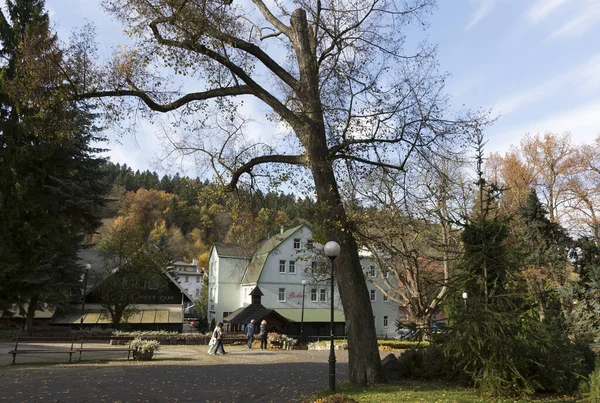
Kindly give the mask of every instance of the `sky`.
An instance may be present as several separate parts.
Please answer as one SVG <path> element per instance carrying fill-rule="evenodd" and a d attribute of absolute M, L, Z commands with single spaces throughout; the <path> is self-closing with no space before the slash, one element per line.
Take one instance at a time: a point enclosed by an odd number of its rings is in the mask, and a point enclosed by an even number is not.
<path fill-rule="evenodd" d="M 428 27 L 424 29 L 415 27 L 408 35 L 410 41 L 426 40 L 438 47 L 439 69 L 450 74 L 446 84 L 446 90 L 454 107 L 489 111 L 496 120 L 485 132 L 487 140 L 486 151 L 505 153 L 511 145 L 516 145 L 525 134 L 536 135 L 549 131 L 559 134 L 570 131 L 574 144 L 591 143 L 600 133 L 600 0 L 438 0 L 438 6 L 428 20 Z M 45 0 L 52 23 L 60 38 L 66 40 L 70 37 L 72 30 L 89 22 L 97 27 L 100 56 L 108 58 L 113 48 L 125 41 L 121 25 L 104 12 L 100 5 L 100 0 Z M 113 162 L 126 163 L 134 169 L 164 170 L 154 165 L 161 152 L 160 142 L 155 136 L 145 132 L 143 136 L 117 138 L 111 136 L 109 156 Z M 157 128 L 149 126 L 144 129 L 151 133 Z M 182 172 L 189 175 L 194 172 Z"/>

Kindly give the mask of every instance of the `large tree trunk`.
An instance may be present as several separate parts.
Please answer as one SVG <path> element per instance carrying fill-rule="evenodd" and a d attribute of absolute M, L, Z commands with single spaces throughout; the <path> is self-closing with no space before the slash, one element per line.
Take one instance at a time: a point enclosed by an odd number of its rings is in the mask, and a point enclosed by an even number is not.
<path fill-rule="evenodd" d="M 297 95 L 302 103 L 302 125 L 294 127 L 296 134 L 305 147 L 314 181 L 317 198 L 318 221 L 323 224 L 316 232 L 329 240 L 335 240 L 341 245 L 341 254 L 335 261 L 335 276 L 345 315 L 349 341 L 349 381 L 356 384 L 368 384 L 385 382 L 382 369 L 373 317 L 373 313 L 363 272 L 360 264 L 357 245 L 352 232 L 352 227 L 348 221 L 340 195 L 329 154 L 320 95 L 319 81 L 315 50 L 311 48 L 312 38 L 304 10 L 296 9 L 291 17 L 292 39 L 297 57 L 301 83 Z"/>
<path fill-rule="evenodd" d="M 28 305 L 27 310 L 25 321 L 25 331 L 29 333 L 32 333 L 34 314 L 35 316 L 35 311 L 37 310 L 39 298 L 39 295 L 36 294 L 31 297 Z"/>
<path fill-rule="evenodd" d="M 323 224 L 322 233 L 328 240 L 336 240 L 341 246 L 341 254 L 335 261 L 335 275 L 343 306 L 348 330 L 349 344 L 349 374 L 351 383 L 367 384 L 376 383 L 384 381 L 373 318 L 373 313 L 364 276 L 359 259 L 357 246 L 347 219 L 330 163 L 325 158 L 317 159 L 311 158 L 317 194 L 318 198 L 319 220 Z"/>

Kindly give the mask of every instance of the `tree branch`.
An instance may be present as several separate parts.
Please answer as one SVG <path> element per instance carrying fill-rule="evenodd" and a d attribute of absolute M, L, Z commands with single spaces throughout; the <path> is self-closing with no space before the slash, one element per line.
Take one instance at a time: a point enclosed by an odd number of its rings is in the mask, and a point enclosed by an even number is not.
<path fill-rule="evenodd" d="M 293 126 L 302 124 L 297 116 L 284 105 L 275 97 L 255 81 L 240 67 L 227 58 L 204 45 L 192 42 L 187 40 L 183 41 L 172 40 L 163 37 L 158 28 L 158 24 L 165 23 L 169 23 L 169 18 L 160 18 L 151 22 L 149 25 L 157 42 L 162 45 L 178 48 L 202 54 L 206 56 L 227 68 L 245 82 L 252 91 L 252 94 L 260 99 L 268 105 L 285 120 Z"/>
<path fill-rule="evenodd" d="M 251 0 L 257 7 L 263 16 L 278 30 L 283 33 L 289 38 L 290 34 L 290 28 L 281 22 L 278 18 L 274 16 L 262 0 Z"/>
<path fill-rule="evenodd" d="M 123 90 L 101 91 L 86 93 L 76 95 L 77 99 L 87 99 L 107 97 L 120 97 L 127 96 L 136 97 L 143 101 L 151 110 L 159 112 L 167 112 L 175 110 L 182 106 L 194 101 L 200 101 L 222 97 L 242 95 L 250 95 L 254 94 L 250 87 L 246 85 L 215 89 L 202 92 L 192 93 L 187 94 L 180 98 L 170 103 L 165 104 L 161 104 L 153 100 L 145 91 L 138 89 L 130 82 L 127 83 L 134 89 L 130 90 Z"/>
<path fill-rule="evenodd" d="M 245 173 L 250 173 L 255 166 L 266 163 L 281 163 L 307 166 L 308 160 L 306 155 L 302 154 L 303 155 L 268 155 L 256 157 L 232 172 L 232 177 L 227 187 L 229 189 L 234 189 L 236 186 L 241 176 Z"/>

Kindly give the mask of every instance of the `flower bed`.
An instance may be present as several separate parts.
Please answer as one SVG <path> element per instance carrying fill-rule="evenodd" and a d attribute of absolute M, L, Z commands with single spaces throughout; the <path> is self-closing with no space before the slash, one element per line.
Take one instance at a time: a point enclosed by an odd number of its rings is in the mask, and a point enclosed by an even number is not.
<path fill-rule="evenodd" d="M 269 333 L 268 337 L 269 343 L 269 348 L 274 349 L 279 349 L 290 350 L 295 349 L 298 343 L 298 340 L 290 337 L 286 335 L 274 333 Z"/>

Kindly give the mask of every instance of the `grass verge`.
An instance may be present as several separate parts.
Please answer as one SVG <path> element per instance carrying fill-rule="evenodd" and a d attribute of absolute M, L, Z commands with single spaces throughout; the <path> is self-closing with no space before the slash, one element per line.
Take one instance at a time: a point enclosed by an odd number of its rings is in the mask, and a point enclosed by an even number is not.
<path fill-rule="evenodd" d="M 337 384 L 336 393 L 346 395 L 359 402 L 396 403 L 465 403 L 478 402 L 501 403 L 573 403 L 577 400 L 571 396 L 536 396 L 529 398 L 485 398 L 478 396 L 475 389 L 458 387 L 447 383 L 410 380 L 366 387 L 362 386 L 352 386 L 348 384 Z M 321 392 L 311 397 L 307 402 L 313 402 L 318 399 L 323 399 L 331 394 L 327 392 Z"/>

